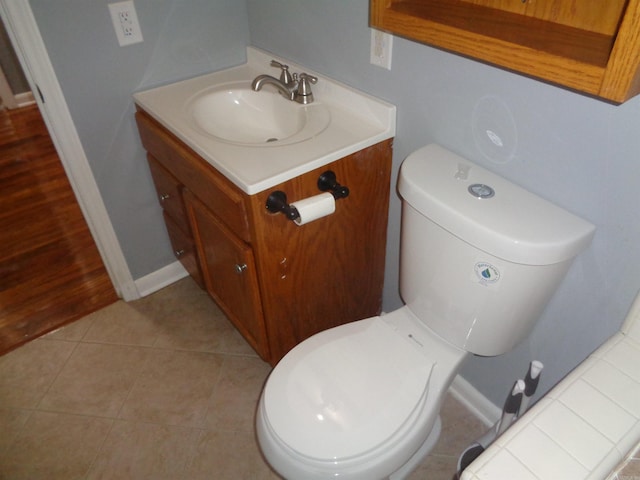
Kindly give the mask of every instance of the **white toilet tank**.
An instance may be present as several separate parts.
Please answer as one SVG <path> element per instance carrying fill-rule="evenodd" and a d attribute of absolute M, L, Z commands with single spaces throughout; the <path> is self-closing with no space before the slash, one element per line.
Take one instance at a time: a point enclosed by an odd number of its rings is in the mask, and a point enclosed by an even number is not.
<path fill-rule="evenodd" d="M 400 279 L 400 291 L 403 299 L 412 312 L 431 329 L 450 343 L 475 354 L 493 356 L 509 351 L 528 335 L 551 296 L 566 273 L 574 257 L 589 244 L 595 231 L 593 225 L 491 172 L 436 145 L 429 145 L 411 154 L 404 162 L 400 171 L 398 188 L 403 201 Z"/>

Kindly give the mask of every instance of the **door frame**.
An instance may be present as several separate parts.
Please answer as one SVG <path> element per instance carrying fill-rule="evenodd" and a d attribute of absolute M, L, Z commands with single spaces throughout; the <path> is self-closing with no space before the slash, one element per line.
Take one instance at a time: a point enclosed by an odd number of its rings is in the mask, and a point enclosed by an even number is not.
<path fill-rule="evenodd" d="M 0 14 L 34 96 L 81 209 L 118 296 L 128 301 L 141 297 L 132 277 L 89 164 L 52 65 L 29 3 L 25 0 L 0 0 Z"/>

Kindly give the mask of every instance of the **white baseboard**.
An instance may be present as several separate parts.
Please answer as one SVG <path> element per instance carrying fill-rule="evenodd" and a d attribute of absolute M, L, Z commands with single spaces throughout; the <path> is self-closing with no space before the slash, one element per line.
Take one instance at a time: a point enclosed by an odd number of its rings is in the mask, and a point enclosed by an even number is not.
<path fill-rule="evenodd" d="M 34 104 L 36 103 L 33 95 L 30 91 L 28 92 L 20 93 L 16 95 L 15 94 L 15 99 L 18 105 L 18 107 L 23 107 Z"/>
<path fill-rule="evenodd" d="M 134 281 L 135 285 L 141 297 L 144 297 L 153 293 L 189 275 L 188 274 L 180 262 L 177 261 Z"/>
<path fill-rule="evenodd" d="M 501 409 L 495 405 L 474 387 L 469 382 L 459 375 L 457 375 L 452 383 L 449 392 L 488 427 L 492 427 L 501 415 Z"/>

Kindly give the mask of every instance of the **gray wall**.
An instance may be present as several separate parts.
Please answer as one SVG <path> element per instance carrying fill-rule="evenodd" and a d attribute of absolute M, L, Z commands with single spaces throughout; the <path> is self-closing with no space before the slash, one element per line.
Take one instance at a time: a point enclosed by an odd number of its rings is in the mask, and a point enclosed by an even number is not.
<path fill-rule="evenodd" d="M 399 108 L 394 160 L 394 180 L 401 161 L 414 149 L 434 141 L 518 183 L 596 224 L 598 230 L 592 246 L 580 256 L 528 340 L 507 355 L 496 358 L 470 358 L 462 374 L 498 405 L 516 377 L 523 374 L 531 358 L 545 362 L 541 391 L 550 387 L 618 328 L 636 291 L 640 288 L 640 197 L 640 98 L 615 106 L 396 37 L 394 41 L 393 66 L 391 72 L 369 65 L 368 0 L 135 0 L 145 43 L 118 48 L 105 0 L 30 0 L 49 53 L 134 278 L 138 278 L 173 261 L 134 124 L 131 97 L 132 92 L 243 62 L 250 31 L 252 43 L 394 103 Z M 390 216 L 384 308 L 390 311 L 401 304 L 397 289 L 400 204 L 393 188 Z M 486 129 L 501 136 L 504 148 L 496 148 L 486 139 Z M 68 28 L 69 18 L 81 19 Z"/>
<path fill-rule="evenodd" d="M 463 370 L 462 375 L 500 406 L 515 378 L 524 375 L 530 359 L 539 359 L 546 364 L 540 390 L 547 390 L 619 327 L 628 307 L 640 285 L 640 127 L 640 97 L 618 107 L 419 44 L 395 37 L 391 72 L 369 65 L 368 1 L 248 0 L 252 44 L 281 55 L 396 104 L 398 110 L 393 173 L 410 152 L 433 141 L 482 165 L 596 224 L 598 231 L 591 247 L 577 259 L 567 278 L 547 308 L 531 337 L 509 354 L 495 358 L 470 358 Z M 389 310 L 400 306 L 397 277 L 400 204 L 394 189 L 390 215 L 384 307 Z M 499 149 L 487 140 L 486 129 L 499 134 L 504 146 Z"/>
<path fill-rule="evenodd" d="M 134 109 L 131 95 L 136 91 L 243 63 L 246 58 L 246 46 L 249 41 L 248 22 L 245 2 L 236 0 L 136 0 L 135 5 L 144 39 L 143 43 L 122 47 L 118 46 L 106 0 L 29 0 L 90 164 L 133 277 L 137 279 L 175 261 L 169 243 L 134 121 Z"/>
<path fill-rule="evenodd" d="M 13 94 L 16 95 L 22 93 L 29 92 L 30 90 L 28 83 L 23 73 L 19 62 L 5 28 L 3 23 L 0 21 L 0 65 Z"/>

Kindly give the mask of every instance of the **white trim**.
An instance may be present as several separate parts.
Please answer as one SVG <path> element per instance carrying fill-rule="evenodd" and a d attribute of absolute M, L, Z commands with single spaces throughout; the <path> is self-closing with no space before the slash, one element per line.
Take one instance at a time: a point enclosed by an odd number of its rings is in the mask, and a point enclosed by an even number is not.
<path fill-rule="evenodd" d="M 31 88 L 34 93 L 40 91 L 47 102 L 42 102 L 39 94 L 34 95 L 67 175 L 116 291 L 125 300 L 132 300 L 140 297 L 137 290 L 103 202 L 56 76 L 29 4 L 26 0 L 0 0 L 0 13 Z"/>
<path fill-rule="evenodd" d="M 140 296 L 144 297 L 153 293 L 179 280 L 188 276 L 188 272 L 184 268 L 180 262 L 177 261 L 134 281 Z"/>
<path fill-rule="evenodd" d="M 25 107 L 36 103 L 35 99 L 31 91 L 28 92 L 25 92 L 15 95 L 15 99 L 18 105 L 18 107 Z"/>
<path fill-rule="evenodd" d="M 449 392 L 469 410 L 481 421 L 488 427 L 492 426 L 497 422 L 501 415 L 501 410 L 483 395 L 465 379 L 458 374 L 452 383 Z"/>

